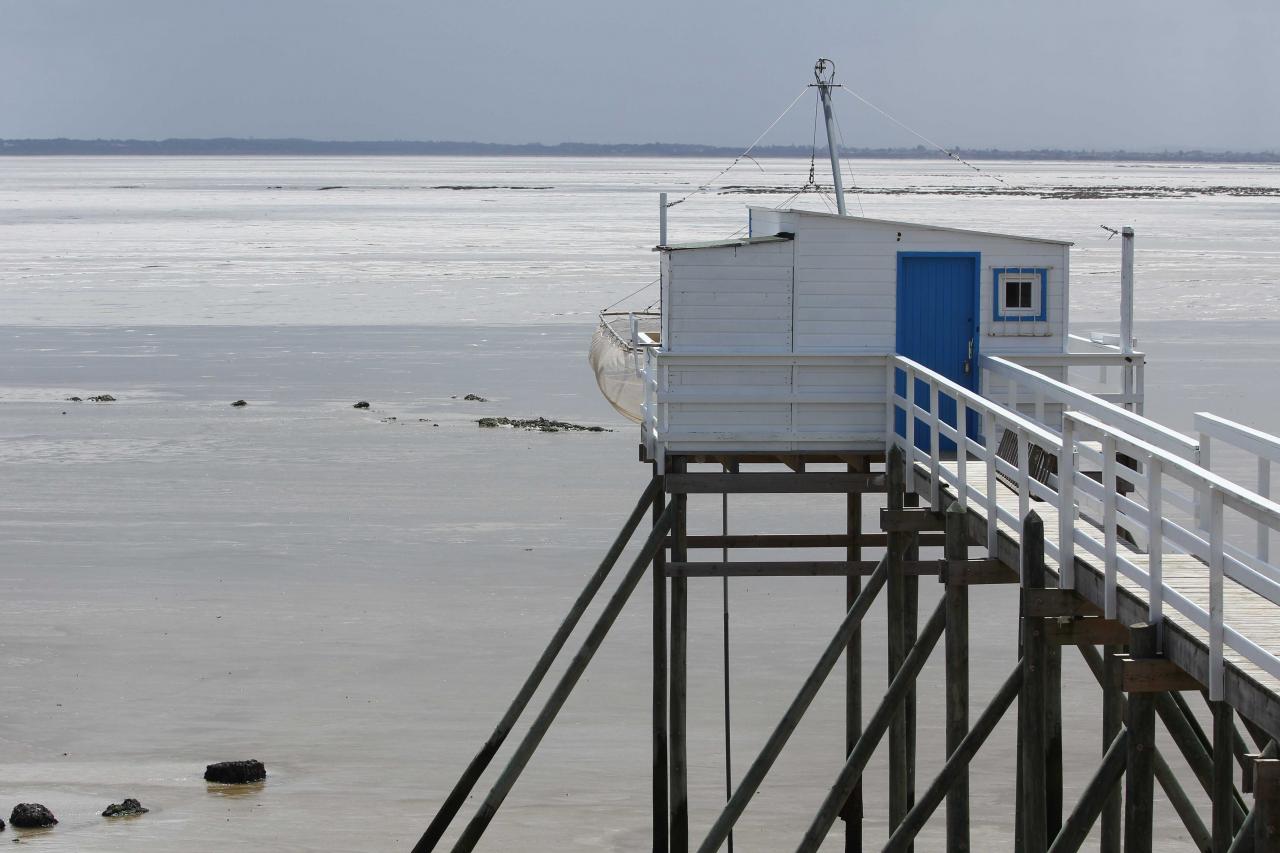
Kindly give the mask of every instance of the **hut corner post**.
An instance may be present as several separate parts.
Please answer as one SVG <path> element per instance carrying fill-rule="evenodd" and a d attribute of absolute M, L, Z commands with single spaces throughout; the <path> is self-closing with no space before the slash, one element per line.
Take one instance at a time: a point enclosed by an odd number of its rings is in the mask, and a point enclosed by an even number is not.
<path fill-rule="evenodd" d="M 670 581 L 669 750 L 668 758 L 670 827 L 668 841 L 669 853 L 687 853 L 689 846 L 688 815 L 687 716 L 687 655 L 688 619 L 687 578 L 673 576 Z M 670 497 L 674 512 L 671 547 L 671 562 L 683 563 L 687 561 L 687 494 L 678 492 Z M 670 466 L 673 473 L 682 474 L 687 470 L 686 460 L 676 459 Z"/>
<path fill-rule="evenodd" d="M 1022 524 L 1022 654 L 1023 680 L 1019 706 L 1019 721 L 1021 772 L 1018 777 L 1022 821 L 1021 850 L 1031 853 L 1045 853 L 1048 847 L 1047 746 L 1045 719 L 1046 703 L 1046 672 L 1047 646 L 1043 618 L 1031 615 L 1027 600 L 1030 590 L 1045 588 L 1044 539 L 1043 520 L 1033 511 L 1028 513 Z"/>

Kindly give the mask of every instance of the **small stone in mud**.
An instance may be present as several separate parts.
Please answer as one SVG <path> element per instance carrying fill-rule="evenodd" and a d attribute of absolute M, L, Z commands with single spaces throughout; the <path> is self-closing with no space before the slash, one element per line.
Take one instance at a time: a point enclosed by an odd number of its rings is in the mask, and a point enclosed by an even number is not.
<path fill-rule="evenodd" d="M 118 804 L 114 803 L 109 805 L 101 814 L 105 817 L 120 817 L 138 815 L 146 813 L 150 810 L 143 807 L 137 799 L 131 798 L 125 798 L 123 802 Z"/>
<path fill-rule="evenodd" d="M 396 422 L 398 419 L 394 416 L 387 417 L 381 418 L 381 422 L 386 423 Z"/>
<path fill-rule="evenodd" d="M 469 393 L 463 397 L 464 401 L 485 402 L 489 402 L 489 400 L 479 395 Z"/>
<path fill-rule="evenodd" d="M 66 397 L 66 401 L 73 402 L 82 402 L 82 398 L 76 396 L 72 396 L 67 398 Z"/>
<path fill-rule="evenodd" d="M 359 401 L 353 405 L 353 408 L 358 409 L 369 409 L 371 404 L 367 401 Z"/>
<path fill-rule="evenodd" d="M 244 407 L 248 405 L 247 401 L 240 399 L 235 401 L 230 404 L 233 407 Z"/>
<path fill-rule="evenodd" d="M 103 394 L 87 397 L 88 401 L 95 402 L 115 402 L 116 398 L 109 394 Z"/>
<path fill-rule="evenodd" d="M 44 805 L 36 803 L 20 803 L 13 808 L 10 818 L 10 822 L 14 827 L 25 828 L 37 828 L 55 825 L 59 822 L 50 811 Z"/>
<path fill-rule="evenodd" d="M 207 765 L 204 777 L 205 781 L 229 784 L 241 784 L 260 781 L 266 777 L 265 767 L 261 761 L 255 760 L 220 762 Z"/>

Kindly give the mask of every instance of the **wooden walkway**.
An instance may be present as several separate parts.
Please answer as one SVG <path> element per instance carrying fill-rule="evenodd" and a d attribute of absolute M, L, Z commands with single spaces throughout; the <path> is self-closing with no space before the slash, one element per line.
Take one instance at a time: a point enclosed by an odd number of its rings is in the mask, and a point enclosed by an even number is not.
<path fill-rule="evenodd" d="M 1280 681 L 1228 647 L 1226 651 L 1225 700 L 1280 741 Z M 1224 587 L 1226 623 L 1272 652 L 1280 654 L 1280 614 L 1274 604 L 1235 583 L 1227 582 Z M 1209 634 L 1166 602 L 1164 608 L 1164 654 L 1205 686 L 1209 680 Z M 1164 583 L 1207 611 L 1209 607 L 1209 569 L 1200 559 L 1185 554 L 1165 553 L 1162 559 Z M 1148 621 L 1148 603 L 1144 587 L 1125 576 L 1122 569 L 1117 572 L 1118 599 L 1117 619 L 1126 625 Z M 1102 610 L 1104 603 L 1104 571 L 1098 560 L 1076 548 L 1076 591 Z M 1016 570 L 1019 566 L 1019 532 L 1000 521 L 997 559 Z M 1048 539 L 1057 542 L 1058 510 L 1052 503 L 1032 499 L 1029 507 L 1042 517 Z M 976 543 L 987 542 L 986 508 L 971 500 L 968 510 L 971 539 Z M 1019 495 L 1005 483 L 998 480 L 998 504 L 1016 518 L 1019 511 Z M 915 465 L 916 489 L 923 496 L 929 495 L 931 473 L 927 465 Z M 969 483 L 982 483 L 985 476 L 985 463 L 969 461 L 966 472 Z M 1127 548 L 1123 556 L 1144 570 L 1148 569 L 1146 554 Z M 943 482 L 944 506 L 954 498 L 954 489 Z M 1050 572 L 1057 577 L 1057 565 L 1046 557 Z M 958 462 L 945 462 L 944 466 L 954 473 Z"/>

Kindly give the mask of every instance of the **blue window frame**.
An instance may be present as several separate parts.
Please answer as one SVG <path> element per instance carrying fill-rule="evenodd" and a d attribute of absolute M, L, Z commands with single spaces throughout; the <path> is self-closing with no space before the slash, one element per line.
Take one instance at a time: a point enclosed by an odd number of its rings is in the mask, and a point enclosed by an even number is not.
<path fill-rule="evenodd" d="M 1007 320 L 1020 321 L 1045 321 L 1047 317 L 1047 268 L 1006 267 L 993 269 L 992 287 L 993 297 L 993 319 L 997 321 Z"/>

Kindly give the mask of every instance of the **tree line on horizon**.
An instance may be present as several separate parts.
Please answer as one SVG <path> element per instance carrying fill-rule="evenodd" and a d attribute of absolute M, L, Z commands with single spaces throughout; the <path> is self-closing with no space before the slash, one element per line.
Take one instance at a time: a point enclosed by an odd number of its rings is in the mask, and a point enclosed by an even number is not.
<path fill-rule="evenodd" d="M 132 139 L 0 139 L 0 155 L 20 156 L 83 155 L 254 155 L 258 156 L 345 155 L 572 156 L 657 157 L 735 157 L 742 153 L 740 149 L 723 146 L 676 143 L 599 143 L 565 142 L 552 145 L 441 141 L 332 141 L 289 138 L 281 139 L 227 138 L 143 140 Z M 1280 151 L 1241 152 L 1192 149 L 1149 151 L 1044 148 L 1019 150 L 992 148 L 956 148 L 951 151 L 972 160 L 1033 160 L 1280 163 Z M 841 157 L 865 159 L 945 159 L 946 153 L 920 145 L 913 147 L 841 148 Z M 751 150 L 752 158 L 805 158 L 815 153 L 813 147 L 800 145 L 768 145 Z M 818 150 L 825 155 L 825 145 Z"/>

